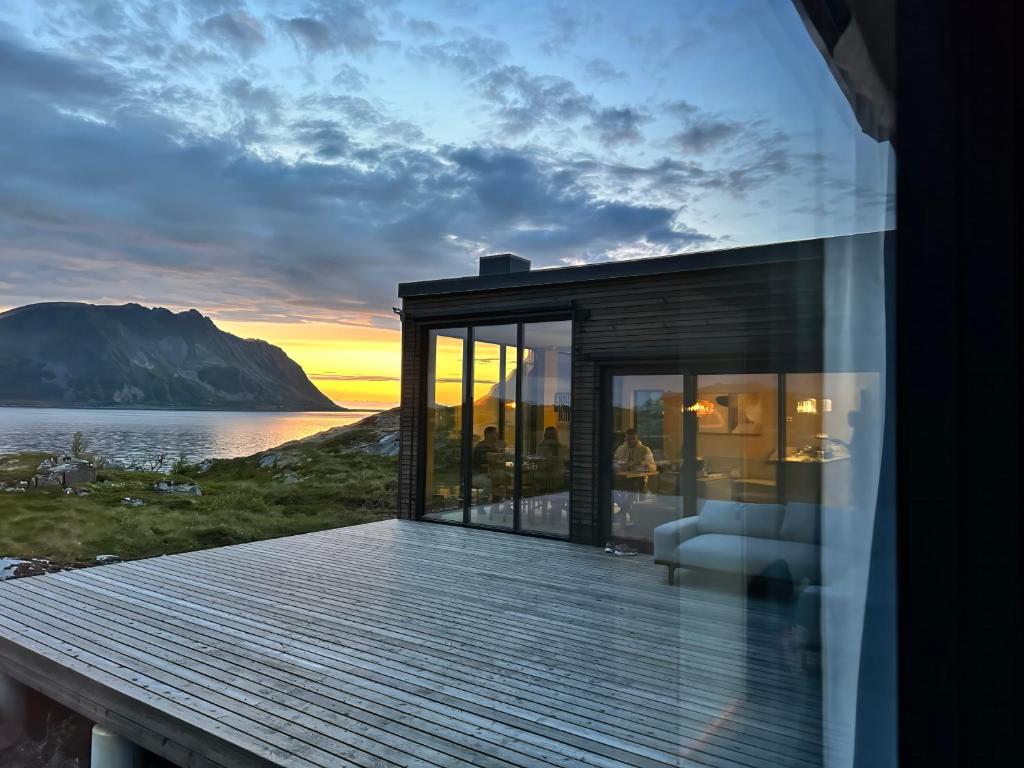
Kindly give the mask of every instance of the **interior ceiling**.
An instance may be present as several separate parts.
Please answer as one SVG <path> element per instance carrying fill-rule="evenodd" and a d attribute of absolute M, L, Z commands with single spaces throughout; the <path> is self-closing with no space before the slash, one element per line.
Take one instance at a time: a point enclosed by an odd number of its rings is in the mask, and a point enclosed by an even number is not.
<path fill-rule="evenodd" d="M 841 89 L 846 96 L 862 129 L 878 141 L 892 141 L 895 145 L 896 131 L 895 94 L 896 90 L 895 37 L 894 4 L 891 0 L 793 0 L 812 38 L 826 60 Z"/>

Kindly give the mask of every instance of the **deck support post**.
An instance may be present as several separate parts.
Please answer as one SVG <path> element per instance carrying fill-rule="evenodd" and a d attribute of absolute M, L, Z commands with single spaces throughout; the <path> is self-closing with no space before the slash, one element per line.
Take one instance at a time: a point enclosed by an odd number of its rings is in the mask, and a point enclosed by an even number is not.
<path fill-rule="evenodd" d="M 91 753 L 91 768 L 136 768 L 141 765 L 141 750 L 136 744 L 125 738 L 108 730 L 100 725 L 95 725 L 92 730 Z"/>
<path fill-rule="evenodd" d="M 0 673 L 0 753 L 11 746 L 20 738 L 24 731 L 26 714 L 26 699 L 24 686 L 6 674 Z"/>

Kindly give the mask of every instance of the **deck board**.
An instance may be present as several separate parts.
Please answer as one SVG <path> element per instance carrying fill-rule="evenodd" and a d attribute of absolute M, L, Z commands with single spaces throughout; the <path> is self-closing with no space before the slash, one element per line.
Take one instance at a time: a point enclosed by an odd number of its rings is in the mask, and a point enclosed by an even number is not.
<path fill-rule="evenodd" d="M 587 546 L 438 525 L 395 520 L 312 534 L 0 583 L 0 668 L 181 764 L 190 758 L 211 766 L 485 766 L 489 768 L 703 766 L 729 768 L 781 765 L 811 768 L 820 765 L 820 683 L 798 669 L 778 639 L 786 617 L 778 605 L 746 599 L 737 590 L 699 584 L 672 586 L 648 557 L 617 558 Z"/>

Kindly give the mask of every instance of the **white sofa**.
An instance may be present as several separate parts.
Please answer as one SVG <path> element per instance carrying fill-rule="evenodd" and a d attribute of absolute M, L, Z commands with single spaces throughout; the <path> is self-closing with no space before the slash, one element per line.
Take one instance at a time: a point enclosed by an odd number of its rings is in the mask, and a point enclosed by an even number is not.
<path fill-rule="evenodd" d="M 775 575 L 778 571 L 780 562 L 785 563 L 794 584 L 799 584 L 805 580 L 812 585 L 820 584 L 820 524 L 821 510 L 818 505 L 801 502 L 791 502 L 786 505 L 715 500 L 705 500 L 697 516 L 672 521 L 656 527 L 653 533 L 654 561 L 668 566 L 670 583 L 677 567 L 722 571 L 753 576 Z"/>

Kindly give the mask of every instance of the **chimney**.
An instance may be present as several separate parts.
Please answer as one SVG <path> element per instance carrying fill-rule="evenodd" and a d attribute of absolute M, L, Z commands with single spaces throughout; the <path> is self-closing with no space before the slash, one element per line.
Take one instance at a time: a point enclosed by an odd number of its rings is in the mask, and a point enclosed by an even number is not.
<path fill-rule="evenodd" d="M 529 271 L 531 263 L 529 260 L 510 253 L 482 256 L 479 261 L 479 276 L 489 276 Z"/>

